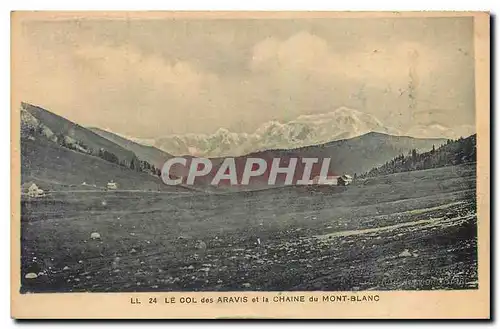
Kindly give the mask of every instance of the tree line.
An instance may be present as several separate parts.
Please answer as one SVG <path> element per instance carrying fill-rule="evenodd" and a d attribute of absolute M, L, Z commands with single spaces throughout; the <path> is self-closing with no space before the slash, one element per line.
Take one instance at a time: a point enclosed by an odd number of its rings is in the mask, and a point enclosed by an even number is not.
<path fill-rule="evenodd" d="M 407 154 L 398 155 L 381 166 L 372 169 L 368 172 L 357 176 L 360 178 L 371 177 L 409 171 L 428 169 L 474 162 L 476 161 L 476 134 L 466 138 L 461 138 L 454 140 L 448 139 L 446 143 L 436 148 L 434 144 L 431 151 L 420 153 L 415 149 L 410 150 Z"/>

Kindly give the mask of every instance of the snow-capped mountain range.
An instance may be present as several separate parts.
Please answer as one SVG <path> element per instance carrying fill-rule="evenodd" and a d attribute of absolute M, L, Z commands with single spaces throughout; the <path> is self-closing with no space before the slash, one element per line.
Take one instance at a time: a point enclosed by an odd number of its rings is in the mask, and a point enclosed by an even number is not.
<path fill-rule="evenodd" d="M 450 128 L 437 124 L 427 126 L 417 125 L 405 131 L 386 126 L 374 116 L 357 110 L 342 107 L 328 113 L 307 115 L 302 115 L 293 120 L 286 122 L 270 121 L 263 124 L 252 133 L 237 133 L 221 128 L 212 134 L 188 134 L 163 136 L 155 139 L 140 139 L 127 136 L 122 136 L 142 144 L 154 146 L 173 155 L 188 155 L 209 157 L 230 156 L 237 156 L 253 152 L 271 149 L 288 149 L 317 144 L 343 139 L 347 139 L 371 132 L 377 132 L 400 136 L 408 136 L 422 138 L 457 138 L 461 136 L 465 137 L 475 133 L 475 127 L 471 125 L 466 125 Z"/>

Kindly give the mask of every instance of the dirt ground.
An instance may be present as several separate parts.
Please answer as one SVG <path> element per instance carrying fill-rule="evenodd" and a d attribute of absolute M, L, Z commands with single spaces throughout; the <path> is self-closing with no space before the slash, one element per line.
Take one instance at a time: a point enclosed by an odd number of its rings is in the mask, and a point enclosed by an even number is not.
<path fill-rule="evenodd" d="M 21 292 L 184 291 L 314 290 L 332 291 L 345 290 L 400 290 L 477 289 L 477 222 L 475 192 L 475 166 L 467 165 L 397 174 L 360 181 L 353 186 L 315 189 L 290 187 L 261 191 L 218 194 L 99 191 L 51 191 L 46 197 L 38 199 L 22 199 L 21 234 Z M 24 278 L 27 273 L 37 273 L 37 278 Z M 91 233 L 98 233 L 100 237 L 92 240 Z"/>

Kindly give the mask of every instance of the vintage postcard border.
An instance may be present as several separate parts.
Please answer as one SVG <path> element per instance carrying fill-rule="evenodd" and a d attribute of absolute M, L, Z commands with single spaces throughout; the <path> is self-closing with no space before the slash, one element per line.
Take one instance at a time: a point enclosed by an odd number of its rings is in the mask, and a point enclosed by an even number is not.
<path fill-rule="evenodd" d="M 490 51 L 489 14 L 475 12 L 185 12 L 13 12 L 12 17 L 12 50 L 11 159 L 11 315 L 16 318 L 349 318 L 353 319 L 366 318 L 488 318 L 490 314 Z M 65 19 L 79 17 L 102 19 L 138 19 L 171 17 L 212 19 L 231 18 L 265 18 L 284 19 L 288 18 L 385 17 L 438 17 L 442 16 L 473 16 L 475 33 L 476 122 L 477 130 L 477 188 L 479 289 L 465 291 L 418 291 L 310 292 L 285 292 L 281 295 L 292 296 L 303 295 L 307 301 L 311 297 L 318 297 L 320 302 L 290 303 L 273 303 L 251 302 L 254 297 L 266 297 L 271 300 L 278 292 L 208 292 L 190 293 L 186 292 L 144 293 L 96 293 L 20 294 L 20 130 L 19 106 L 21 99 L 16 92 L 20 83 L 16 78 L 17 66 L 23 64 L 16 61 L 16 54 L 22 50 L 16 41 L 20 23 L 24 20 L 39 19 Z M 249 300 L 243 304 L 210 304 L 201 302 L 202 297 L 247 296 Z M 378 295 L 378 301 L 322 302 L 322 297 L 347 295 L 347 299 Z M 163 302 L 169 297 L 189 297 L 197 299 L 197 304 L 168 304 Z M 140 298 L 142 305 L 131 304 L 131 298 Z M 148 304 L 148 298 L 156 298 L 160 301 L 156 304 Z"/>

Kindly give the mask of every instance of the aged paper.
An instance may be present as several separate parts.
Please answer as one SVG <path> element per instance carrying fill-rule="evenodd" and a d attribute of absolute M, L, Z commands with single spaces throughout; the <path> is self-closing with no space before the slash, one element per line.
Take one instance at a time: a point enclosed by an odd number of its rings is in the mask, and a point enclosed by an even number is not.
<path fill-rule="evenodd" d="M 12 120 L 11 315 L 16 318 L 418 318 L 490 318 L 490 258 L 489 13 L 474 12 L 16 12 L 12 13 Z"/>

